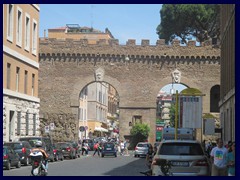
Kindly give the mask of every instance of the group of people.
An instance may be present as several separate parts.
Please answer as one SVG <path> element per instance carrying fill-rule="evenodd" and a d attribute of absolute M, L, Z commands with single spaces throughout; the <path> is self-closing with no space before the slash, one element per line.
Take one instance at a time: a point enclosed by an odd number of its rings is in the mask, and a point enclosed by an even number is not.
<path fill-rule="evenodd" d="M 217 146 L 212 149 L 210 153 L 210 157 L 212 162 L 212 176 L 235 176 L 235 142 L 233 142 L 229 141 L 226 147 L 223 144 L 223 140 L 220 138 L 218 138 L 216 142 L 217 144 Z"/>

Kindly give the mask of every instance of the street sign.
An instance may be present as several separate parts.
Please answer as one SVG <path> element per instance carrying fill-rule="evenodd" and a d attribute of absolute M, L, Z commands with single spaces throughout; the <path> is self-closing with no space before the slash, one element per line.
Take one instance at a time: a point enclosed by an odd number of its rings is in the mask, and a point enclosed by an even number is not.
<path fill-rule="evenodd" d="M 50 129 L 50 127 L 49 126 L 45 126 L 45 133 L 49 133 Z"/>
<path fill-rule="evenodd" d="M 50 130 L 54 130 L 55 126 L 55 124 L 54 123 L 50 123 L 49 128 L 50 126 Z"/>
<path fill-rule="evenodd" d="M 85 131 L 85 127 L 84 126 L 80 126 L 79 129 L 81 132 Z"/>

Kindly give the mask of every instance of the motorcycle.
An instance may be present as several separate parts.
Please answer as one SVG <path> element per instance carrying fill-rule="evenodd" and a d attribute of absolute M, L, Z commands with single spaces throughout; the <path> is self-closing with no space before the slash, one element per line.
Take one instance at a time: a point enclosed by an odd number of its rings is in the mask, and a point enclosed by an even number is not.
<path fill-rule="evenodd" d="M 31 175 L 34 176 L 46 176 L 47 174 L 42 166 L 44 159 L 43 161 L 43 156 L 42 152 L 38 151 L 39 152 L 31 152 L 30 155 L 29 155 L 32 161 L 32 166 Z"/>

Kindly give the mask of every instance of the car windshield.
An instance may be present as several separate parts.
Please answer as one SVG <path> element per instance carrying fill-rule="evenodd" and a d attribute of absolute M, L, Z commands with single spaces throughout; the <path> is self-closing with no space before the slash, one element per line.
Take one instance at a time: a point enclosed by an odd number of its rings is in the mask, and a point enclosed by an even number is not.
<path fill-rule="evenodd" d="M 201 144 L 193 143 L 163 143 L 160 149 L 159 150 L 158 155 L 204 155 L 204 154 L 200 145 Z"/>
<path fill-rule="evenodd" d="M 104 144 L 104 148 L 113 148 L 114 146 L 114 144 L 106 143 L 108 144 Z"/>
<path fill-rule="evenodd" d="M 140 144 L 136 145 L 139 147 L 148 147 L 148 144 Z"/>
<path fill-rule="evenodd" d="M 70 146 L 71 145 L 66 143 L 63 143 L 55 145 L 61 148 L 66 148 Z"/>
<path fill-rule="evenodd" d="M 22 149 L 22 144 L 18 143 L 9 143 L 7 144 L 6 142 L 6 145 L 11 147 L 15 150 L 20 149 Z"/>

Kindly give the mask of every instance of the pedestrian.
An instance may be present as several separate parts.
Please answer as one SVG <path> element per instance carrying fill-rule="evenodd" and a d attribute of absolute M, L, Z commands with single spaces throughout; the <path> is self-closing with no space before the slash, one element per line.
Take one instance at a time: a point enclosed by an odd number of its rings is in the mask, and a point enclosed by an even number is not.
<path fill-rule="evenodd" d="M 88 142 L 86 139 L 84 143 L 83 141 L 82 148 L 82 155 L 83 155 L 85 151 L 85 155 L 88 155 L 88 151 L 89 147 Z"/>
<path fill-rule="evenodd" d="M 228 172 L 228 176 L 235 176 L 235 142 L 230 143 L 232 144 L 228 144 L 229 150 L 228 154 L 227 155 L 227 160 Z"/>
<path fill-rule="evenodd" d="M 100 151 L 99 146 L 100 146 L 98 142 L 97 141 L 94 145 L 94 150 L 95 150 L 93 154 L 93 157 L 96 153 L 97 151 L 99 158 L 100 156 Z"/>
<path fill-rule="evenodd" d="M 119 154 L 123 155 L 124 149 L 124 144 L 122 140 L 120 144 L 121 153 Z"/>
<path fill-rule="evenodd" d="M 227 176 L 227 156 L 228 150 L 223 146 L 223 142 L 221 138 L 218 138 L 216 142 L 217 142 L 217 146 L 212 149 L 210 154 L 212 163 L 212 176 Z"/>
<path fill-rule="evenodd" d="M 125 150 L 124 148 L 125 153 L 125 156 L 129 156 L 128 148 L 129 144 L 129 140 L 125 140 L 124 145 Z"/>

